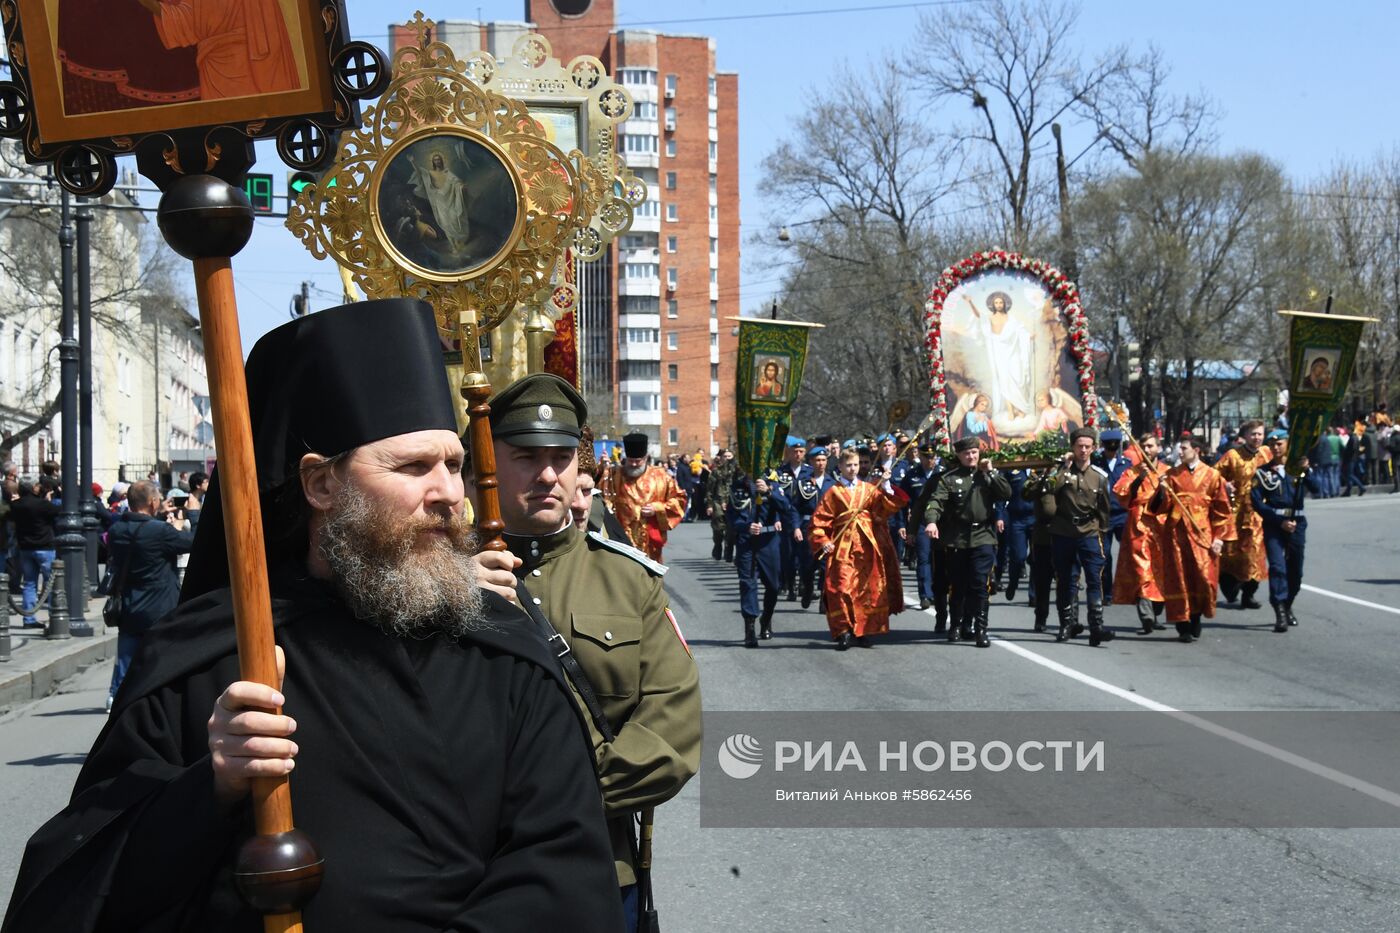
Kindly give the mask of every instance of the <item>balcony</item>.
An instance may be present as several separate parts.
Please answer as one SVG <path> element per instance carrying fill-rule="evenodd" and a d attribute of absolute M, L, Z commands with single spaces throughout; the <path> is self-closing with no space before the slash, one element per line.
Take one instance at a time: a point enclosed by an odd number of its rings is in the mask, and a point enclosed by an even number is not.
<path fill-rule="evenodd" d="M 624 296 L 643 296 L 660 297 L 661 291 L 660 278 L 631 278 L 623 277 L 618 282 L 618 294 Z"/>
<path fill-rule="evenodd" d="M 622 342 L 619 347 L 618 356 L 619 360 L 640 360 L 661 361 L 661 343 L 638 343 Z"/>
<path fill-rule="evenodd" d="M 622 416 L 625 423 L 630 427 L 651 426 L 660 426 L 662 422 L 662 411 L 623 411 Z"/>

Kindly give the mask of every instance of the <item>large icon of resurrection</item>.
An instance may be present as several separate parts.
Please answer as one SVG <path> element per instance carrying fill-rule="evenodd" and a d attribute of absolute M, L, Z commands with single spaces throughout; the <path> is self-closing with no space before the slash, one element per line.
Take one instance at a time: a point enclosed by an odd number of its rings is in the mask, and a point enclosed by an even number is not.
<path fill-rule="evenodd" d="M 512 246 L 524 219 L 520 204 L 520 183 L 509 161 L 488 139 L 437 129 L 405 139 L 391 149 L 381 163 L 371 196 L 372 213 L 384 244 L 396 253 L 401 262 L 426 278 L 447 281 L 466 277 L 490 265 Z"/>

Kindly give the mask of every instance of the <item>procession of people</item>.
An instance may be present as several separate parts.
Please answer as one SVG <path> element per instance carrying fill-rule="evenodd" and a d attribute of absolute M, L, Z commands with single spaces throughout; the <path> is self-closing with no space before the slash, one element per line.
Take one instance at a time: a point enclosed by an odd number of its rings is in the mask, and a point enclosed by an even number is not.
<path fill-rule="evenodd" d="M 775 607 L 783 600 L 824 613 L 834 648 L 871 647 L 906 607 L 904 568 L 912 570 L 919 611 L 933 610 L 937 637 L 989 646 L 988 608 L 998 592 L 1033 609 L 1030 628 L 1065 643 L 1086 633 L 1094 648 L 1115 639 L 1103 610 L 1112 603 L 1134 607 L 1142 637 L 1169 630 L 1189 645 L 1221 606 L 1247 611 L 1261 609 L 1254 595 L 1265 586 L 1277 633 L 1298 625 L 1292 606 L 1301 585 L 1306 539 L 1305 496 L 1327 496 L 1326 484 L 1303 457 L 1301 475 L 1285 472 L 1289 432 L 1247 420 L 1213 453 L 1203 438 L 1188 434 L 1169 446 L 1153 430 L 1129 437 L 1121 426 L 1077 429 L 1059 462 L 1000 466 L 982 439 L 966 435 L 942 450 L 933 438 L 894 432 L 840 441 L 833 436 L 787 437 L 780 465 L 756 477 L 741 471 L 730 449 L 647 462 L 643 434 L 624 439 L 624 458 L 602 465 L 605 476 L 600 492 L 637 547 L 660 561 L 665 532 L 697 513 L 712 523 L 714 560 L 734 563 L 740 588 L 743 645 L 752 649 L 772 638 Z M 693 511 L 676 481 L 682 477 L 703 507 Z"/>

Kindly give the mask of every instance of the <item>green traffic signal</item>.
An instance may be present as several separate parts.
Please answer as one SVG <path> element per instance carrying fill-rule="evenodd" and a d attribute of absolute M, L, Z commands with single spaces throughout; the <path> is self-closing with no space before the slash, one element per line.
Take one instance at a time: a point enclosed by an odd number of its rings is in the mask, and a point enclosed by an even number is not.
<path fill-rule="evenodd" d="M 292 197 L 299 196 L 306 188 L 316 186 L 318 182 L 317 176 L 312 172 L 298 171 L 289 173 L 287 183 L 288 191 Z"/>

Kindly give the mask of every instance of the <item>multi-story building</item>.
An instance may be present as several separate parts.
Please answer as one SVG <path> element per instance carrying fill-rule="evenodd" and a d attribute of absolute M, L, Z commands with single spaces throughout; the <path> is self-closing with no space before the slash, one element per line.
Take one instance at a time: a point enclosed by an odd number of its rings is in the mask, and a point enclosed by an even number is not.
<path fill-rule="evenodd" d="M 197 469 L 214 456 L 211 430 L 200 411 L 207 411 L 207 377 L 197 323 L 166 276 L 178 262 L 157 237 L 135 197 L 136 178 L 128 175 L 115 190 L 92 204 L 91 239 L 93 414 L 93 479 L 107 489 L 120 478 L 141 479 L 151 470 Z M 0 160 L 0 187 L 9 203 L 0 208 L 0 358 L 0 446 L 23 472 L 35 472 L 45 459 L 60 457 L 61 417 L 58 412 L 60 316 L 58 227 L 61 211 L 58 195 L 36 174 L 20 166 L 12 148 Z"/>
<path fill-rule="evenodd" d="M 728 317 L 739 315 L 738 75 L 716 71 L 714 39 L 615 27 L 615 0 L 525 0 L 526 23 L 439 22 L 434 38 L 450 45 L 459 56 L 481 49 L 502 57 L 521 33 L 534 30 L 548 38 L 557 57 L 566 62 L 580 55 L 595 55 L 634 98 L 633 116 L 621 127 L 619 146 L 627 165 L 648 184 L 648 201 L 636 211 L 630 232 L 617 240 L 606 256 L 579 269 L 582 382 L 597 424 L 647 432 L 660 454 L 710 450 L 733 442 L 736 339 Z M 391 26 L 394 48 L 411 39 L 411 32 Z"/>

